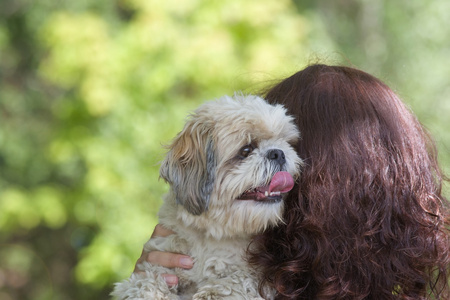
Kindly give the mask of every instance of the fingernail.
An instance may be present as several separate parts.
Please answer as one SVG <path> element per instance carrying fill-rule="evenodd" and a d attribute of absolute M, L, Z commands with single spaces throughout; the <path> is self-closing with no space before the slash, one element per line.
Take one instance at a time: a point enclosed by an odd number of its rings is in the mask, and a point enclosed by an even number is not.
<path fill-rule="evenodd" d="M 172 286 L 177 284 L 178 283 L 178 279 L 177 276 L 171 275 L 165 275 L 164 277 L 163 275 L 165 282 L 168 284 L 166 285 Z"/>
<path fill-rule="evenodd" d="M 181 257 L 179 261 L 181 266 L 184 268 L 192 268 L 193 266 L 193 262 L 191 258 L 189 257 Z"/>

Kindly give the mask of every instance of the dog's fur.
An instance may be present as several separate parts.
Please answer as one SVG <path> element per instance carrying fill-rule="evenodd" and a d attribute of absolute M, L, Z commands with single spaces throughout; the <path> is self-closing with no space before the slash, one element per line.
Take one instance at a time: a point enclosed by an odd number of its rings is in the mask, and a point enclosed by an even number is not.
<path fill-rule="evenodd" d="M 264 288 L 264 295 L 259 295 L 257 271 L 249 267 L 244 257 L 252 236 L 282 221 L 283 203 L 280 199 L 272 201 L 237 200 L 245 192 L 261 186 L 267 186 L 277 171 L 288 171 L 295 179 L 301 162 L 292 146 L 297 140 L 299 135 L 291 117 L 286 115 L 286 110 L 280 105 L 273 106 L 256 96 L 237 96 L 231 97 L 225 96 L 215 101 L 208 102 L 199 107 L 190 117 L 181 133 L 176 137 L 160 169 L 160 176 L 169 183 L 171 188 L 159 213 L 161 225 L 178 233 L 164 238 L 153 238 L 145 244 L 145 251 L 156 250 L 188 254 L 195 259 L 194 267 L 190 270 L 169 269 L 145 263 L 139 266 L 146 273 L 132 275 L 129 280 L 116 284 L 113 294 L 120 299 L 272 299 L 275 293 L 269 288 Z M 179 285 L 170 289 L 160 275 L 170 273 L 179 276 Z M 284 153 L 284 161 L 279 162 L 268 156 L 274 150 Z M 252 145 L 247 149 L 243 149 L 247 145 Z"/>

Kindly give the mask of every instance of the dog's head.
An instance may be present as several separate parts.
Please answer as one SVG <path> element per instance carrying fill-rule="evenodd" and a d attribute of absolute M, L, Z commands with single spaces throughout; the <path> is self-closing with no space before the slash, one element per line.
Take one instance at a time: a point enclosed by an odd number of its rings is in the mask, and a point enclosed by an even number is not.
<path fill-rule="evenodd" d="M 293 182 L 299 173 L 300 160 L 292 146 L 297 141 L 299 134 L 293 122 L 293 118 L 286 115 L 286 109 L 280 105 L 273 106 L 256 96 L 237 96 L 233 98 L 226 96 L 214 101 L 208 102 L 199 107 L 190 117 L 181 133 L 174 140 L 160 170 L 160 174 L 170 185 L 177 202 L 183 208 L 178 210 L 178 217 L 187 225 L 206 232 L 217 238 L 229 236 L 254 234 L 280 222 L 283 209 L 283 196 L 293 187 Z"/>

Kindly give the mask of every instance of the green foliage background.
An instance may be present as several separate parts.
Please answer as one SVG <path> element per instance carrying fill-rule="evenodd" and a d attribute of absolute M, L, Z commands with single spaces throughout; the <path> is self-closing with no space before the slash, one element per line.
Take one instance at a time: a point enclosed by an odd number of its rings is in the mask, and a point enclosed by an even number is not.
<path fill-rule="evenodd" d="M 164 147 L 182 127 L 184 117 L 201 102 L 240 90 L 255 91 L 302 68 L 311 62 L 350 63 L 383 79 L 400 94 L 435 137 L 439 147 L 441 161 L 448 174 L 450 163 L 450 63 L 450 23 L 448 17 L 450 2 L 445 0 L 424 1 L 416 0 L 387 1 L 347 0 L 326 1 L 252 0 L 203 1 L 197 0 L 113 0 L 107 1 L 1 0 L 0 9 L 0 299 L 107 299 L 113 283 L 129 276 L 145 242 L 157 221 L 156 214 L 167 186 L 158 179 L 158 163 L 163 157 Z"/>

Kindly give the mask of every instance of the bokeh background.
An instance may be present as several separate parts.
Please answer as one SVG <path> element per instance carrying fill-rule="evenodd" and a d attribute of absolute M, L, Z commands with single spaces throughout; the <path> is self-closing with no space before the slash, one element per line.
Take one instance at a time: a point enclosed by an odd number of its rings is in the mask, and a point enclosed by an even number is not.
<path fill-rule="evenodd" d="M 106 1 L 70 0 L 0 0 L 0 299 L 107 299 L 113 283 L 129 276 L 145 242 L 157 221 L 156 214 L 167 186 L 158 176 L 158 163 L 163 157 L 163 148 L 181 128 L 186 114 L 203 101 L 239 90 L 254 92 L 314 62 L 351 64 L 384 80 L 402 97 L 434 136 L 439 147 L 441 161 L 448 174 L 450 163 L 450 0 L 396 0 L 240 0 L 110 0 Z"/>

